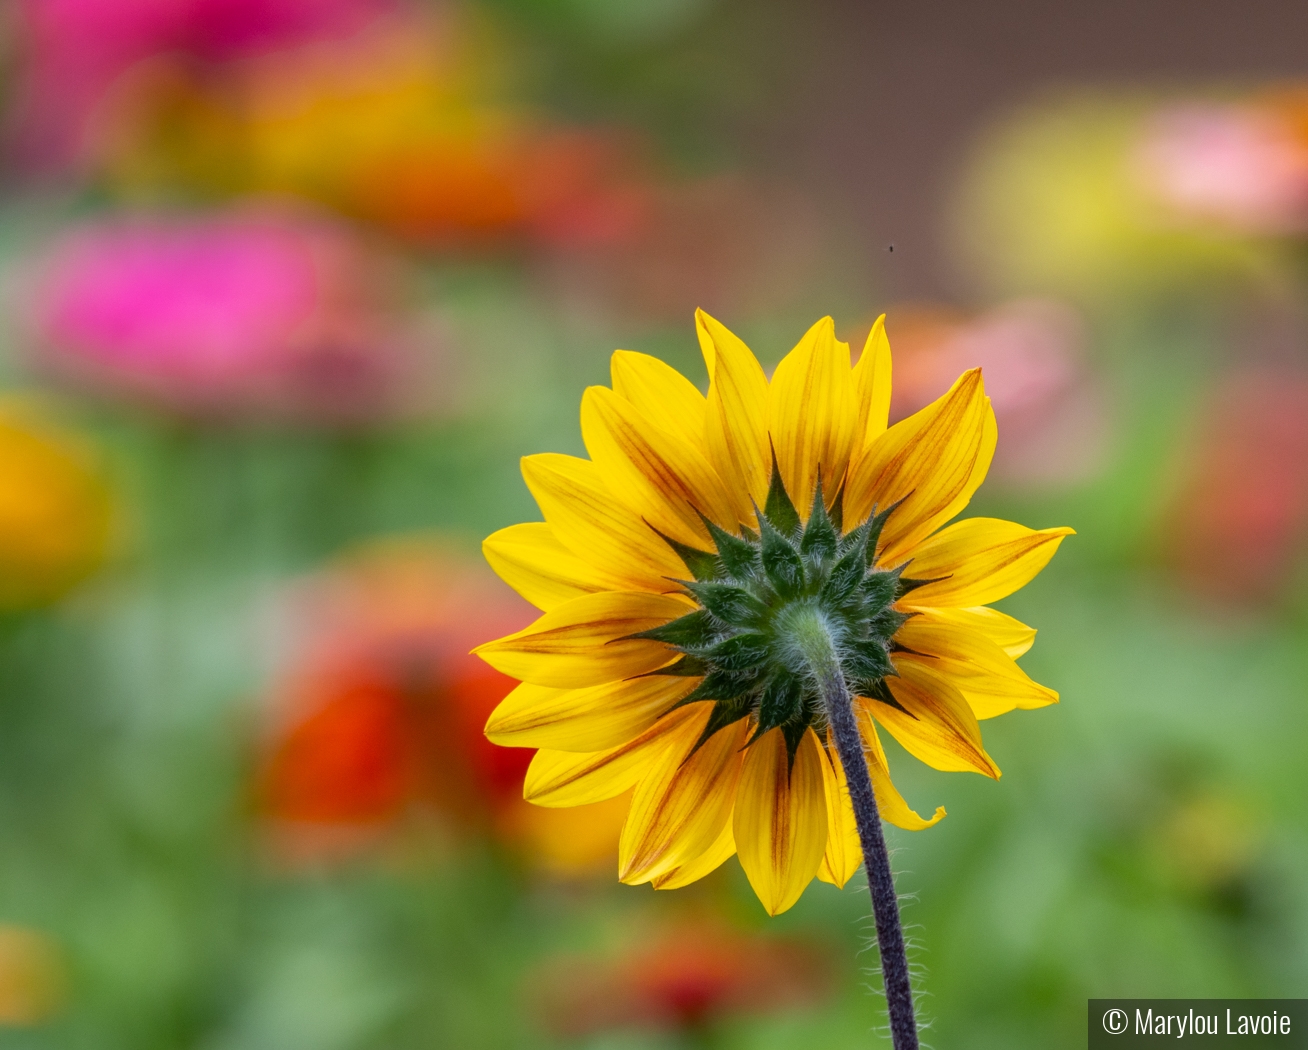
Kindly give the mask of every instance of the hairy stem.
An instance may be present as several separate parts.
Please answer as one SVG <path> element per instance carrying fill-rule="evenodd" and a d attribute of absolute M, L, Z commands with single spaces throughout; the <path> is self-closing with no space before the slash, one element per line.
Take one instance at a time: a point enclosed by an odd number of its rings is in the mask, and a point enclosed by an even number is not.
<path fill-rule="evenodd" d="M 815 676 L 823 699 L 832 733 L 846 778 L 863 852 L 872 901 L 894 1050 L 918 1050 L 919 1043 L 904 939 L 888 852 L 850 695 L 838 657 L 826 626 L 815 617 L 810 630 L 805 630 L 798 641 Z"/>

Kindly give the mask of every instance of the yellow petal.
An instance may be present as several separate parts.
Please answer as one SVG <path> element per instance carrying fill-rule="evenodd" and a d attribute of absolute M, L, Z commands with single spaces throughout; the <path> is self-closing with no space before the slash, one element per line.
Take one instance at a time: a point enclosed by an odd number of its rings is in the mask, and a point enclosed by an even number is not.
<path fill-rule="evenodd" d="M 912 560 L 905 573 L 913 578 L 939 580 L 914 590 L 905 604 L 928 606 L 979 606 L 996 601 L 1021 588 L 1043 569 L 1055 553 L 1063 538 L 1074 533 L 1069 527 L 1033 530 L 1016 523 L 993 518 L 971 518 L 951 525 L 925 540 L 912 553 Z"/>
<path fill-rule="evenodd" d="M 921 608 L 915 610 L 930 616 L 934 621 L 951 624 L 977 632 L 992 641 L 1011 658 L 1016 659 L 1030 650 L 1036 635 L 1036 630 L 1007 615 L 989 607 L 975 606 L 971 607 L 943 607 Z M 906 603 L 899 603 L 907 608 L 913 608 Z"/>
<path fill-rule="evenodd" d="M 738 521 L 743 524 L 755 523 L 750 497 L 761 507 L 765 505 L 771 467 L 771 455 L 768 436 L 768 383 L 762 367 L 747 346 L 725 327 L 699 309 L 696 313 L 697 332 L 710 377 L 705 430 L 705 442 L 709 460 L 726 487 Z"/>
<path fill-rule="evenodd" d="M 699 678 L 652 675 L 575 690 L 557 689 L 526 683 L 519 685 L 499 704 L 486 723 L 485 734 L 492 742 L 505 746 L 544 748 L 576 752 L 593 752 L 622 745 L 651 726 L 699 683 Z"/>
<path fill-rule="evenodd" d="M 625 582 L 627 586 L 659 592 L 667 589 L 669 577 L 684 578 L 685 566 L 662 539 L 608 491 L 595 464 L 576 457 L 549 453 L 524 457 L 521 472 L 557 539 L 579 559 Z"/>
<path fill-rule="evenodd" d="M 907 661 L 936 676 L 943 676 L 963 693 L 978 718 L 991 718 L 1019 707 L 1025 709 L 1043 707 L 1058 701 L 1058 693 L 1033 681 L 1016 663 L 993 642 L 978 632 L 936 619 L 928 610 L 906 622 L 896 634 L 895 640 L 913 652 L 894 654 L 897 670 Z"/>
<path fill-rule="evenodd" d="M 688 378 L 656 357 L 631 351 L 615 351 L 611 361 L 612 388 L 615 392 L 665 429 L 680 435 L 702 449 L 707 405 L 705 397 Z"/>
<path fill-rule="evenodd" d="M 692 744 L 702 731 L 712 711 L 712 702 L 700 702 L 676 708 L 635 739 L 616 748 L 589 754 L 540 749 L 533 758 L 524 781 L 524 798 L 535 804 L 548 807 L 567 807 L 587 804 L 615 797 L 631 789 L 668 748 L 684 754 L 683 743 L 688 736 Z"/>
<path fill-rule="evenodd" d="M 619 879 L 626 884 L 649 882 L 702 856 L 718 842 L 722 829 L 730 817 L 735 797 L 748 722 L 747 718 L 721 729 L 691 753 L 699 734 L 679 733 L 675 745 L 670 745 L 638 784 L 619 844 Z"/>
<path fill-rule="evenodd" d="M 656 890 L 669 890 L 683 887 L 708 875 L 736 853 L 732 822 L 729 818 L 724 824 L 718 838 L 712 846 L 697 858 L 692 859 L 652 880 L 652 884 Z"/>
<path fill-rule="evenodd" d="M 892 782 L 886 756 L 878 735 L 873 717 L 866 706 L 860 704 L 856 709 L 856 715 L 864 745 L 864 750 L 879 814 L 882 819 L 903 829 L 912 831 L 923 830 L 939 822 L 946 814 L 944 807 L 937 807 L 932 818 L 928 821 L 910 808 Z M 836 759 L 833 751 L 833 765 Z"/>
<path fill-rule="evenodd" d="M 861 356 L 852 373 L 857 414 L 854 436 L 851 447 L 851 461 L 861 458 L 863 452 L 887 429 L 891 392 L 891 351 L 885 328 L 885 317 L 883 313 L 875 322 L 868 336 Z"/>
<path fill-rule="evenodd" d="M 676 596 L 634 591 L 619 591 L 582 595 L 550 610 L 525 629 L 477 647 L 473 651 L 498 670 L 520 680 L 557 688 L 582 688 L 647 673 L 672 663 L 680 655 L 663 643 L 628 636 L 660 626 L 695 609 L 692 603 Z"/>
<path fill-rule="evenodd" d="M 541 522 L 514 525 L 497 531 L 483 541 L 482 550 L 488 562 L 498 575 L 521 595 L 544 612 L 573 598 L 598 591 L 624 589 L 624 581 L 579 558 L 559 542 L 549 524 Z M 665 581 L 664 590 L 672 590 L 675 585 Z"/>
<path fill-rule="evenodd" d="M 828 732 L 828 747 L 821 753 L 828 825 L 827 841 L 823 858 L 817 874 L 819 879 L 842 888 L 854 874 L 863 861 L 862 850 L 844 771 Z"/>
<path fill-rule="evenodd" d="M 973 771 L 998 779 L 999 770 L 983 749 L 977 720 L 967 701 L 957 689 L 936 677 L 921 673 L 916 664 L 906 662 L 896 667 L 900 675 L 884 679 L 902 710 L 874 699 L 860 698 L 860 702 L 908 752 L 933 768 L 944 771 Z"/>
<path fill-rule="evenodd" d="M 828 830 L 825 791 L 819 744 L 813 730 L 806 730 L 791 765 L 781 729 L 772 729 L 753 742 L 746 751 L 734 817 L 734 832 L 739 858 L 753 889 L 770 916 L 789 910 L 816 875 L 825 853 Z"/>
<path fill-rule="evenodd" d="M 838 494 L 848 465 L 857 416 L 848 345 L 835 340 L 833 320 L 828 316 L 815 324 L 776 368 L 769 391 L 769 431 L 785 487 L 802 519 L 807 519 L 820 473 L 826 504 L 830 505 Z"/>
<path fill-rule="evenodd" d="M 904 560 L 911 548 L 962 510 L 983 480 L 993 454 L 997 431 L 989 399 L 985 397 L 980 369 L 973 369 L 961 376 L 948 393 L 930 405 L 887 430 L 860 461 L 846 488 L 845 511 L 848 522 L 862 521 L 875 505 L 883 509 L 902 500 L 882 530 L 880 562 L 893 566 Z"/>
<path fill-rule="evenodd" d="M 709 534 L 697 511 L 730 529 L 736 524 L 733 506 L 727 499 L 724 485 L 700 451 L 687 439 L 658 427 L 632 404 L 605 387 L 589 387 L 582 398 L 581 425 L 585 445 L 609 490 L 663 534 L 702 548 L 709 545 Z"/>

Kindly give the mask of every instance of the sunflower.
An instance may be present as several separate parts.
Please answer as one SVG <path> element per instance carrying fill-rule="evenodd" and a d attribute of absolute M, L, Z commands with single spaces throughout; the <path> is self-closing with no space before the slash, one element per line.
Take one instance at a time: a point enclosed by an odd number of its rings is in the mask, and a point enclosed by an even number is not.
<path fill-rule="evenodd" d="M 814 876 L 843 887 L 869 849 L 855 813 L 859 797 L 832 705 L 852 711 L 858 734 L 876 806 L 867 810 L 904 829 L 926 829 L 945 815 L 919 816 L 893 787 L 879 733 L 884 731 L 933 769 L 1000 775 L 983 745 L 977 720 L 1057 702 L 1057 693 L 1032 681 L 1014 661 L 1032 645 L 1035 630 L 987 606 L 1024 585 L 1047 563 L 1070 528 L 1035 530 L 997 519 L 973 518 L 948 525 L 982 482 L 994 452 L 997 428 L 979 368 L 964 373 L 942 398 L 888 428 L 891 364 L 883 317 L 875 323 L 856 367 L 828 317 L 814 325 L 768 377 L 744 342 L 700 310 L 696 328 L 710 378 L 708 395 L 657 358 L 624 350 L 612 355 L 612 387 L 591 386 L 582 397 L 581 428 L 590 459 L 544 453 L 523 459 L 524 477 L 546 520 L 504 528 L 484 541 L 485 554 L 497 573 L 544 613 L 531 626 L 475 650 L 493 667 L 522 682 L 493 712 L 485 731 L 496 744 L 539 748 L 525 780 L 525 796 L 539 805 L 565 808 L 632 793 L 620 846 L 619 878 L 667 890 L 696 881 L 736 854 L 765 909 L 775 915 L 791 907 Z"/>

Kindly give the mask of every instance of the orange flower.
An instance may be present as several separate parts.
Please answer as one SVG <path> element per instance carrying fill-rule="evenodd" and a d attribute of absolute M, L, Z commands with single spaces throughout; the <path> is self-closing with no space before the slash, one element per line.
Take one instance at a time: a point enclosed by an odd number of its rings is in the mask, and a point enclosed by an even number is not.
<path fill-rule="evenodd" d="M 274 726 L 259 776 L 257 792 L 261 811 L 275 825 L 280 850 L 290 858 L 319 859 L 376 844 L 415 811 L 435 812 L 460 833 L 492 833 L 551 869 L 580 870 L 615 854 L 622 813 L 609 804 L 570 818 L 531 806 L 522 799 L 522 781 L 534 751 L 493 746 L 481 732 L 489 714 L 516 683 L 467 652 L 488 631 L 513 630 L 529 621 L 532 612 L 477 565 L 468 564 L 429 540 L 407 540 L 371 545 L 304 585 L 291 597 L 288 620 L 302 626 L 293 663 L 276 694 Z M 573 834 L 559 835 L 554 825 L 571 825 Z"/>

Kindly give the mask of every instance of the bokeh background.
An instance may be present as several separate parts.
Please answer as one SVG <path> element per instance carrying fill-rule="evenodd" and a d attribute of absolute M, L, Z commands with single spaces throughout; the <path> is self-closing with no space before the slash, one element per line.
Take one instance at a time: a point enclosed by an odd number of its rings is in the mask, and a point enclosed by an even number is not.
<path fill-rule="evenodd" d="M 862 876 L 841 892 L 816 882 L 789 914 L 767 920 L 734 861 L 693 887 L 661 895 L 614 878 L 620 804 L 547 812 L 519 798 L 528 753 L 488 746 L 479 729 L 509 683 L 466 653 L 531 614 L 479 561 L 481 536 L 536 514 L 516 466 L 531 451 L 579 452 L 578 399 L 619 346 L 662 355 L 703 385 L 691 314 L 701 305 L 743 335 L 769 366 L 824 312 L 858 346 L 877 313 L 889 311 L 897 418 L 936 398 L 962 369 L 981 364 L 1000 422 L 1000 450 L 974 511 L 1079 530 L 1047 571 L 1004 607 L 1041 630 L 1025 668 L 1062 693 L 1062 704 L 986 724 L 1002 781 L 933 773 L 886 744 L 909 802 L 950 813 L 927 833 L 891 833 L 931 1046 L 1013 1050 L 1080 1047 L 1088 996 L 1293 996 L 1308 982 L 1308 571 L 1308 10 L 1291 0 L 962 4 L 669 0 L 8 0 L 0 11 L 4 87 L 0 228 L 0 1046 L 225 1050 L 798 1048 L 875 1046 L 881 1021 Z"/>

